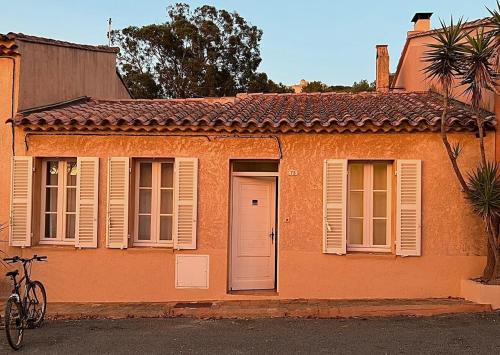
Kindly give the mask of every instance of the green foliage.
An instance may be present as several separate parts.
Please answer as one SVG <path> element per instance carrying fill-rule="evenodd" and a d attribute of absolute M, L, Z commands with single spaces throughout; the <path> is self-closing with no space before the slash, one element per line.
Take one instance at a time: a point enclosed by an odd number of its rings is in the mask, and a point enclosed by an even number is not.
<path fill-rule="evenodd" d="M 498 175 L 499 164 L 488 161 L 487 163 L 476 168 L 475 170 L 468 174 L 468 182 L 469 190 L 467 196 L 475 213 L 485 220 L 500 216 L 500 179 Z"/>
<path fill-rule="evenodd" d="M 310 93 L 319 92 L 321 93 L 326 92 L 349 92 L 356 93 L 368 91 L 375 91 L 375 83 L 368 83 L 368 81 L 363 79 L 359 82 L 354 82 L 352 86 L 345 86 L 339 85 L 329 86 L 320 81 L 315 81 L 309 82 L 307 86 L 304 87 L 302 92 Z"/>
<path fill-rule="evenodd" d="M 112 32 L 112 42 L 121 48 L 119 56 L 119 69 L 135 97 L 155 98 L 174 97 L 225 96 L 233 95 L 237 92 L 246 91 L 261 61 L 259 45 L 263 32 L 255 26 L 248 24 L 246 20 L 237 13 L 224 10 L 218 10 L 214 7 L 205 5 L 192 10 L 187 4 L 177 4 L 167 8 L 168 19 L 165 23 L 148 25 L 141 27 L 132 26 Z"/>
<path fill-rule="evenodd" d="M 436 40 L 436 43 L 426 44 L 430 49 L 424 53 L 424 61 L 428 63 L 427 67 L 423 70 L 430 79 L 438 79 L 446 93 L 449 94 L 452 85 L 453 77 L 460 74 L 465 55 L 463 42 L 467 35 L 463 27 L 463 21 L 461 18 L 455 25 L 452 17 L 449 27 L 441 20 L 441 29 L 431 36 Z"/>
<path fill-rule="evenodd" d="M 269 93 L 294 93 L 293 89 L 281 83 L 276 83 L 268 78 L 267 74 L 263 73 L 255 73 L 251 78 L 248 83 L 247 92 L 254 93 L 258 92 Z"/>
<path fill-rule="evenodd" d="M 483 28 L 473 36 L 467 35 L 467 43 L 464 48 L 465 57 L 463 63 L 464 64 L 460 74 L 462 78 L 461 84 L 466 86 L 465 93 L 471 95 L 472 106 L 476 109 L 478 109 L 485 89 L 491 89 L 494 85 L 494 78 L 496 73 L 492 61 L 494 53 L 494 49 L 491 44 L 493 37 L 489 36 L 485 36 Z"/>
<path fill-rule="evenodd" d="M 490 27 L 493 29 L 487 34 L 495 39 L 493 41 L 494 57 L 496 61 L 496 67 L 498 68 L 500 65 L 500 2 L 497 0 L 497 8 L 492 10 L 488 8 L 487 9 L 491 16 L 492 25 Z"/>
<path fill-rule="evenodd" d="M 354 82 L 352 86 L 352 92 L 356 93 L 361 92 L 370 91 L 374 91 L 375 89 L 375 82 L 372 82 L 370 85 L 367 80 L 364 79 L 359 82 Z"/>

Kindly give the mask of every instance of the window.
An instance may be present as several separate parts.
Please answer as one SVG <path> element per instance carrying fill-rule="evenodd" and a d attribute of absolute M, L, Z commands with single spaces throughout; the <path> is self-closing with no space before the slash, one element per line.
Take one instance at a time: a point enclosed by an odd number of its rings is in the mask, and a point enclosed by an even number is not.
<path fill-rule="evenodd" d="M 155 161 L 139 160 L 136 162 L 135 213 L 135 223 L 134 244 L 146 246 L 173 246 L 172 235 L 174 196 L 174 162 L 169 160 L 161 161 Z"/>
<path fill-rule="evenodd" d="M 77 163 L 75 159 L 67 159 L 63 160 L 53 159 L 47 159 L 42 161 L 42 187 L 41 206 L 42 206 L 40 243 L 65 244 L 74 244 L 75 238 L 76 208 Z"/>
<path fill-rule="evenodd" d="M 386 162 L 357 162 L 353 161 L 348 163 L 348 197 L 347 242 L 348 250 L 359 251 L 367 250 L 374 251 L 390 251 L 390 231 L 391 227 L 390 222 L 390 199 L 391 171 L 390 164 Z"/>

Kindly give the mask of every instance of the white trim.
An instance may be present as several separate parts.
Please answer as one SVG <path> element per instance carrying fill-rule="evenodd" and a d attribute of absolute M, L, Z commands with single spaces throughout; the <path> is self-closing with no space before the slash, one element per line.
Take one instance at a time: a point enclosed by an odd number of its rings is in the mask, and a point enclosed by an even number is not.
<path fill-rule="evenodd" d="M 175 207 L 175 174 L 174 170 L 175 160 L 170 158 L 159 159 L 137 158 L 134 163 L 135 174 L 134 193 L 134 229 L 132 238 L 134 247 L 162 247 L 173 248 L 174 218 L 176 212 Z M 149 214 L 151 217 L 150 228 L 150 240 L 138 240 L 139 224 L 139 217 L 140 163 L 151 163 L 151 210 Z M 172 190 L 172 214 L 170 215 L 172 219 L 172 240 L 159 240 L 161 216 L 165 216 L 165 214 L 160 214 L 161 194 L 161 189 Z M 172 165 L 172 188 L 161 188 L 161 164 L 167 163 Z"/>
<path fill-rule="evenodd" d="M 351 164 L 363 164 L 363 217 L 358 217 L 363 219 L 363 244 L 349 244 L 349 212 L 347 218 L 347 223 L 346 227 L 347 233 L 347 251 L 385 252 L 391 252 L 392 228 L 391 215 L 392 183 L 392 163 L 387 161 L 386 168 L 386 190 L 375 190 L 373 187 L 373 168 L 374 164 L 384 162 L 379 160 L 369 160 L 357 161 L 348 161 L 348 172 Z M 377 218 L 373 216 L 373 193 L 379 191 L 386 191 L 386 218 Z M 385 219 L 386 223 L 386 245 L 373 245 L 373 219 Z M 347 189 L 347 209 L 349 210 L 350 177 L 348 178 Z"/>
<path fill-rule="evenodd" d="M 68 162 L 72 162 L 77 163 L 77 158 L 67 158 L 42 158 L 41 181 L 41 187 L 40 191 L 41 195 L 40 214 L 40 235 L 39 242 L 40 244 L 61 245 L 75 245 L 76 235 L 76 221 L 77 217 L 76 208 L 76 201 L 77 197 L 76 192 L 77 187 L 76 185 L 69 187 L 75 189 L 75 211 L 68 214 L 75 216 L 75 238 L 66 238 L 66 222 L 68 213 L 66 212 L 67 206 L 67 166 Z M 56 238 L 45 238 L 45 217 L 47 213 L 46 209 L 47 171 L 47 164 L 50 162 L 57 162 L 58 175 L 57 190 L 57 207 L 55 212 L 57 219 Z M 49 185 L 54 189 L 57 185 Z"/>

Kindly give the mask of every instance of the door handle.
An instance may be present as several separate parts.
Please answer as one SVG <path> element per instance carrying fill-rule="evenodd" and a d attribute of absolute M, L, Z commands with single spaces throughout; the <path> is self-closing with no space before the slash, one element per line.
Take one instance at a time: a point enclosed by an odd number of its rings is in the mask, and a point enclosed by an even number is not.
<path fill-rule="evenodd" d="M 271 235 L 269 235 L 272 241 L 273 244 L 274 242 L 275 235 L 274 231 L 274 227 L 273 226 L 270 234 Z"/>

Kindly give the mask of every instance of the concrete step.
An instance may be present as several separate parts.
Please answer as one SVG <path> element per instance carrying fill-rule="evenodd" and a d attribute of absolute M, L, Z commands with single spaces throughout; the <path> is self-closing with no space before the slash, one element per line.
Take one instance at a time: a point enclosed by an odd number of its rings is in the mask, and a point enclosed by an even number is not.
<path fill-rule="evenodd" d="M 491 312 L 491 305 L 479 304 L 459 299 L 415 299 L 353 300 L 279 300 L 274 299 L 270 300 L 246 300 L 183 302 L 153 303 L 48 303 L 48 319 L 85 319 L 108 318 L 157 317 L 226 318 L 259 318 L 282 317 L 317 318 L 379 317 L 396 316 L 427 316 L 456 313 Z"/>

